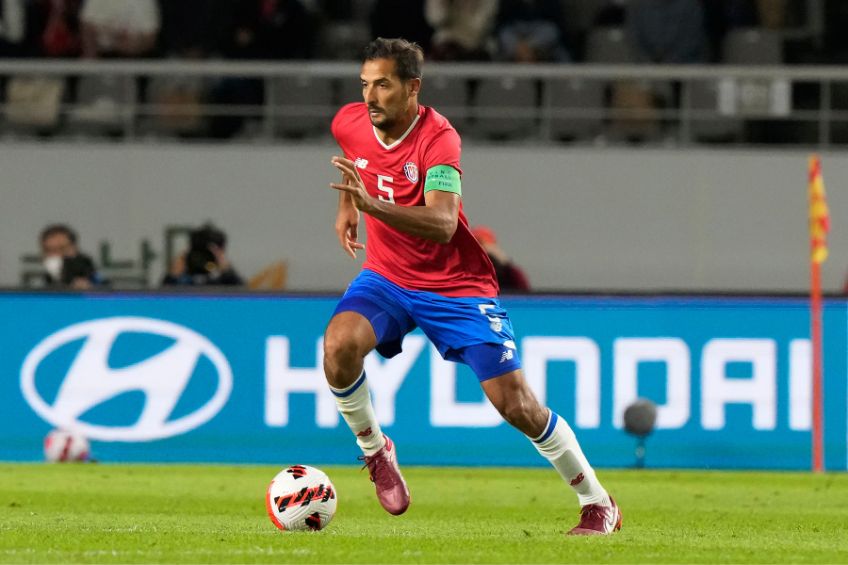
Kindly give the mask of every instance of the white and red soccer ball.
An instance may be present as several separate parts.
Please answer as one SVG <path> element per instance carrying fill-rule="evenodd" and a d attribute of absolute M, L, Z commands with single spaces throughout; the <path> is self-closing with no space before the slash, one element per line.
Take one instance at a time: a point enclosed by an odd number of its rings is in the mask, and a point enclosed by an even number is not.
<path fill-rule="evenodd" d="M 274 477 L 267 490 L 266 497 L 266 509 L 271 520 L 278 529 L 290 531 L 303 530 L 320 530 L 327 526 L 335 514 L 337 503 L 337 494 L 328 476 L 322 471 L 313 467 L 301 465 L 293 465 L 283 470 Z"/>
<path fill-rule="evenodd" d="M 44 440 L 44 453 L 45 459 L 49 462 L 80 462 L 88 460 L 90 453 L 90 446 L 88 440 L 80 434 L 64 430 L 55 429 L 48 433 Z"/>

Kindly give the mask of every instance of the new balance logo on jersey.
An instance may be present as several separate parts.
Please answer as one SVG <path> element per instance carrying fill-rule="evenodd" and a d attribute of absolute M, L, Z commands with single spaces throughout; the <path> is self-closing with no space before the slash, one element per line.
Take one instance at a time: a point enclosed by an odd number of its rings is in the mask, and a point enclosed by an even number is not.
<path fill-rule="evenodd" d="M 366 168 L 368 164 L 368 160 L 366 159 L 360 158 L 356 158 L 354 162 L 355 167 L 357 168 L 364 169 Z"/>
<path fill-rule="evenodd" d="M 500 363 L 503 363 L 509 360 L 513 359 L 514 355 L 513 350 L 509 349 L 508 349 L 504 351 L 503 352 L 501 356 Z"/>

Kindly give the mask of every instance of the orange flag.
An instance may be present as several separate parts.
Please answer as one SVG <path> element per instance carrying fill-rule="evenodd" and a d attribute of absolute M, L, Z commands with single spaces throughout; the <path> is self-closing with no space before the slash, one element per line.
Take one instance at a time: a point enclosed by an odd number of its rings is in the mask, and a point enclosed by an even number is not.
<path fill-rule="evenodd" d="M 821 163 L 818 156 L 814 155 L 809 158 L 809 186 L 808 190 L 809 202 L 809 219 L 811 250 L 811 262 L 821 264 L 828 258 L 827 237 L 830 227 L 830 221 L 829 212 L 826 200 L 825 189 L 821 171 Z"/>

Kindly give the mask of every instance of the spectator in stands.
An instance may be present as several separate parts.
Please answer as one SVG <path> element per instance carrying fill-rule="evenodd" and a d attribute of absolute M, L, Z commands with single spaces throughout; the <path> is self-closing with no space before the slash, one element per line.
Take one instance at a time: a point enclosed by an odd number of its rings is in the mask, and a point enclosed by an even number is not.
<path fill-rule="evenodd" d="M 226 254 L 227 237 L 225 233 L 211 224 L 206 224 L 191 232 L 189 249 L 174 259 L 167 274 L 163 280 L 163 285 L 202 286 L 222 285 L 235 286 L 243 285 L 243 280 L 232 266 Z"/>
<path fill-rule="evenodd" d="M 431 47 L 431 57 L 436 60 L 487 60 L 491 58 L 493 40 L 492 36 L 498 7 L 498 0 L 426 0 L 425 9 L 425 17 L 434 30 Z"/>
<path fill-rule="evenodd" d="M 79 251 L 77 244 L 78 238 L 74 230 L 65 224 L 51 224 L 44 228 L 40 235 L 40 243 L 42 260 L 45 273 L 45 285 L 53 287 L 66 287 L 76 289 L 87 289 L 103 284 L 103 280 L 98 273 L 92 259 Z"/>
<path fill-rule="evenodd" d="M 225 56 L 232 59 L 249 60 L 269 59 L 278 60 L 311 58 L 315 25 L 314 17 L 300 0 L 241 0 L 236 3 L 232 22 L 226 34 L 223 51 Z M 211 104 L 247 107 L 258 107 L 264 103 L 264 86 L 261 80 L 248 78 L 230 77 L 220 81 L 212 90 L 210 100 Z M 241 131 L 247 120 L 246 116 L 229 115 L 213 117 L 210 123 L 210 135 L 216 138 L 229 138 Z"/>
<path fill-rule="evenodd" d="M 82 56 L 87 59 L 137 58 L 153 56 L 156 52 L 158 34 L 161 23 L 157 0 L 85 0 L 80 17 L 82 29 Z M 125 120 L 124 108 L 131 103 L 135 95 L 130 92 L 134 85 L 130 79 L 115 73 L 83 75 L 72 85 L 74 106 L 68 111 L 67 120 L 74 127 L 117 135 L 121 135 Z"/>
<path fill-rule="evenodd" d="M 625 7 L 625 33 L 633 49 L 632 61 L 656 64 L 690 64 L 706 62 L 708 53 L 704 28 L 703 8 L 700 0 L 629 0 Z M 661 107 L 678 107 L 679 89 L 675 84 L 661 81 L 652 82 L 632 80 L 614 82 L 611 91 L 610 107 L 622 114 L 612 117 L 609 135 L 623 139 L 633 143 L 659 139 L 663 132 L 663 123 L 659 114 Z"/>
<path fill-rule="evenodd" d="M 566 30 L 564 19 L 564 7 L 561 0 L 501 0 L 497 18 L 496 33 L 498 41 L 498 58 L 505 61 L 529 63 L 536 62 L 570 62 L 571 57 L 565 46 Z"/>
<path fill-rule="evenodd" d="M 226 40 L 225 56 L 235 59 L 268 59 L 277 60 L 310 58 L 312 54 L 312 37 L 314 30 L 313 19 L 301 0 L 239 0 L 236 4 L 233 24 Z"/>
<path fill-rule="evenodd" d="M 416 43 L 428 54 L 431 49 L 431 41 L 433 30 L 425 16 L 425 0 L 376 0 L 372 8 L 369 16 L 372 39 L 379 37 L 400 37 Z"/>
<path fill-rule="evenodd" d="M 499 246 L 495 233 L 490 227 L 479 225 L 472 229 L 472 233 L 487 253 L 494 266 L 501 292 L 530 291 L 529 281 L 523 270 L 515 264 L 506 252 Z"/>
<path fill-rule="evenodd" d="M 110 58 L 117 57 L 136 58 L 154 55 L 161 23 L 159 10 L 156 0 L 85 0 L 81 15 L 83 56 L 87 58 Z"/>
<path fill-rule="evenodd" d="M 329 21 L 352 20 L 357 19 L 357 15 L 353 0 L 312 0 L 317 2 L 318 9 L 321 15 L 321 17 Z"/>
<path fill-rule="evenodd" d="M 26 33 L 26 8 L 24 0 L 0 0 L 0 57 L 20 57 L 24 55 Z"/>
<path fill-rule="evenodd" d="M 318 31 L 314 34 L 316 43 L 316 53 L 318 57 L 323 59 L 344 60 L 358 59 L 363 46 L 370 40 L 369 17 L 368 9 L 373 0 L 309 0 L 317 9 L 318 23 Z"/>
<path fill-rule="evenodd" d="M 593 27 L 608 28 L 616 28 L 624 26 L 626 18 L 626 4 L 627 0 L 607 0 L 603 5 L 598 8 L 593 21 Z"/>
<path fill-rule="evenodd" d="M 29 4 L 27 15 L 27 32 L 28 54 L 52 58 L 75 58 L 81 55 L 82 37 L 80 15 L 83 0 L 32 0 Z"/>
<path fill-rule="evenodd" d="M 233 23 L 234 7 L 234 0 L 159 0 L 159 8 L 162 24 L 159 36 L 160 50 L 167 57 L 184 57 L 192 59 L 202 59 L 219 53 Z"/>
<path fill-rule="evenodd" d="M 720 62 L 721 56 L 722 42 L 727 32 L 732 29 L 754 27 L 760 24 L 755 0 L 709 0 L 702 2 L 704 13 L 704 26 L 710 49 L 710 59 L 714 62 Z"/>
<path fill-rule="evenodd" d="M 165 57 L 189 61 L 205 60 L 218 54 L 231 26 L 234 6 L 232 0 L 159 0 L 162 19 L 162 28 L 159 36 L 160 50 Z M 202 136 L 210 133 L 210 124 L 216 124 L 216 120 L 232 120 L 229 116 L 207 117 L 204 113 L 204 104 L 227 103 L 215 98 L 216 89 L 231 79 L 226 78 L 218 80 L 209 77 L 188 75 L 159 75 L 150 78 L 145 89 L 146 100 L 152 109 L 150 124 L 155 130 L 185 138 Z M 240 120 L 235 129 L 242 124 Z"/>
<path fill-rule="evenodd" d="M 795 25 L 800 25 L 804 18 L 803 14 L 806 12 L 806 4 L 811 0 L 756 0 L 758 16 L 760 21 L 760 26 L 770 29 L 781 29 Z"/>
<path fill-rule="evenodd" d="M 707 62 L 707 54 L 703 7 L 700 0 L 630 0 L 627 6 L 626 17 L 626 26 L 637 50 L 637 55 L 640 60 L 652 63 L 687 64 Z"/>

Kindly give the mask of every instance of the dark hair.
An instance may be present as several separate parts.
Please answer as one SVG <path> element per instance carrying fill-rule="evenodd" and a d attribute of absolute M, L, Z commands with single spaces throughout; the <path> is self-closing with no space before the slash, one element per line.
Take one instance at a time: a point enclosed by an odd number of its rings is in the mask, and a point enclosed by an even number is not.
<path fill-rule="evenodd" d="M 211 223 L 206 223 L 190 232 L 190 247 L 194 249 L 208 249 L 209 245 L 214 245 L 223 249 L 226 247 L 227 239 L 227 234 Z"/>
<path fill-rule="evenodd" d="M 42 244 L 49 238 L 55 235 L 62 234 L 68 238 L 72 244 L 76 245 L 77 241 L 77 234 L 71 227 L 65 224 L 52 224 L 45 227 L 41 232 L 40 237 L 40 241 Z"/>
<path fill-rule="evenodd" d="M 217 262 L 216 257 L 210 248 L 212 244 L 223 250 L 226 246 L 227 240 L 226 234 L 211 223 L 208 223 L 190 232 L 190 248 L 186 255 L 186 270 L 189 275 L 206 275 L 217 268 Z"/>
<path fill-rule="evenodd" d="M 419 45 L 401 38 L 377 38 L 367 45 L 364 51 L 364 61 L 379 59 L 391 59 L 395 61 L 397 76 L 403 81 L 422 77 L 423 51 Z"/>

